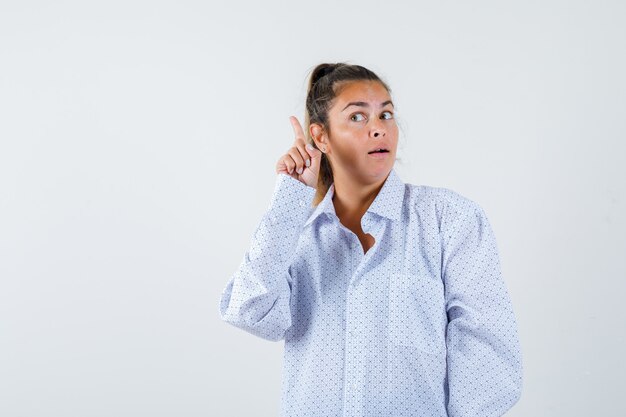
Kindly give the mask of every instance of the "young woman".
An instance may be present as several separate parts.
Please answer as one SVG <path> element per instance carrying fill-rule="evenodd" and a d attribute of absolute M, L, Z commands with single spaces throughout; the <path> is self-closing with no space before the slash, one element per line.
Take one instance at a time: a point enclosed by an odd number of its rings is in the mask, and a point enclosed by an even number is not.
<path fill-rule="evenodd" d="M 305 130 L 294 116 L 290 118 L 296 136 L 293 145 L 276 163 L 277 179 L 272 198 L 239 267 L 222 292 L 219 308 L 221 319 L 252 334 L 272 341 L 285 340 L 281 411 L 283 417 L 351 416 L 355 417 L 406 416 L 493 417 L 502 415 L 520 399 L 522 384 L 522 360 L 515 315 L 501 273 L 495 236 L 481 205 L 447 188 L 403 183 L 394 169 L 399 134 L 389 87 L 376 74 L 360 65 L 320 64 L 311 73 L 306 103 Z"/>

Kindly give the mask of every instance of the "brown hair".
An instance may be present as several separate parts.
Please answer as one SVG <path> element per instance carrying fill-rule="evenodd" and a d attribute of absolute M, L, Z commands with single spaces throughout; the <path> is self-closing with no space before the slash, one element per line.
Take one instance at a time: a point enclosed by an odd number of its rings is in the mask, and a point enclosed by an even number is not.
<path fill-rule="evenodd" d="M 304 129 L 306 136 L 306 141 L 316 148 L 317 147 L 310 133 L 310 124 L 315 123 L 322 125 L 327 134 L 330 135 L 330 127 L 328 117 L 328 112 L 332 100 L 338 95 L 346 82 L 367 80 L 380 82 L 391 95 L 391 90 L 387 84 L 372 71 L 360 65 L 343 63 L 321 63 L 313 69 L 309 78 L 306 105 Z M 331 164 L 326 154 L 322 153 L 316 194 L 312 205 L 317 206 L 324 197 L 333 181 L 333 174 Z"/>

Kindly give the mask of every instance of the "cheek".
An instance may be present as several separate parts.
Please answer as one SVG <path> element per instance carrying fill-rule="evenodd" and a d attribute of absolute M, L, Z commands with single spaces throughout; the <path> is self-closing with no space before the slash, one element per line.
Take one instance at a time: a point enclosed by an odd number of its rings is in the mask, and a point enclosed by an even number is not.
<path fill-rule="evenodd" d="M 343 121 L 336 124 L 335 131 L 336 132 L 340 135 L 344 136 L 356 130 L 356 124 L 352 124 Z"/>
<path fill-rule="evenodd" d="M 390 128 L 389 132 L 390 134 L 397 143 L 399 133 L 399 129 L 397 125 L 397 124 L 394 123 Z"/>
<path fill-rule="evenodd" d="M 355 125 L 341 124 L 336 127 L 332 134 L 332 138 L 335 142 L 336 146 L 340 147 L 346 150 L 355 146 L 360 142 L 359 139 L 363 133 Z"/>

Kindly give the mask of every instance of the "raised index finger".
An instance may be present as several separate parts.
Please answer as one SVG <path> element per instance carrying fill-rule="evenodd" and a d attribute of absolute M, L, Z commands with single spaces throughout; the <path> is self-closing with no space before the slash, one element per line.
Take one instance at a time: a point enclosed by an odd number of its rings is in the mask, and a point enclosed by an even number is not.
<path fill-rule="evenodd" d="M 298 120 L 295 116 L 290 116 L 290 120 L 297 140 L 299 138 L 305 141 L 305 135 L 303 130 Z"/>

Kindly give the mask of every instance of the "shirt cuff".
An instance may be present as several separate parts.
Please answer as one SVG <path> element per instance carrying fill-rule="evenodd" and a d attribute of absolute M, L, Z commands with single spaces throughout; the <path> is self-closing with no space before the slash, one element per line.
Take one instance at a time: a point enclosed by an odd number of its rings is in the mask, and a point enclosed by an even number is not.
<path fill-rule="evenodd" d="M 281 219 L 286 219 L 293 218 L 292 220 L 300 219 L 304 221 L 303 217 L 309 213 L 316 193 L 316 189 L 307 185 L 296 179 L 284 173 L 279 173 L 276 179 L 274 191 L 269 206 L 270 216 L 270 220 L 274 223 L 282 222 Z"/>

